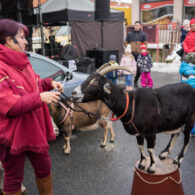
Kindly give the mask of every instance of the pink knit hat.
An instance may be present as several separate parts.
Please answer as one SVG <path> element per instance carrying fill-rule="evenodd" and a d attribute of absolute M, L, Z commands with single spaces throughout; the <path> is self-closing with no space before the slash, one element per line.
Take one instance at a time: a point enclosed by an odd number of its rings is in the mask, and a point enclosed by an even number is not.
<path fill-rule="evenodd" d="M 145 49 L 146 50 L 147 49 L 146 45 L 142 44 L 140 48 L 141 49 Z"/>
<path fill-rule="evenodd" d="M 195 18 L 194 18 L 190 20 L 190 27 L 192 23 L 193 25 L 195 22 Z"/>

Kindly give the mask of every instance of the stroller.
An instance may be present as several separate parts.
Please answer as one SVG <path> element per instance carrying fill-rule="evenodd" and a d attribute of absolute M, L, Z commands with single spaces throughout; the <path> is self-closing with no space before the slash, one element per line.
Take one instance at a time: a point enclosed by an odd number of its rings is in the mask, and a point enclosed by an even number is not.
<path fill-rule="evenodd" d="M 195 90 L 195 53 L 191 53 L 187 54 L 184 58 L 184 62 L 183 60 L 179 69 L 179 73 L 181 74 L 181 82 L 184 82 L 190 84 Z M 193 129 L 192 129 L 191 133 L 195 135 L 195 124 Z"/>

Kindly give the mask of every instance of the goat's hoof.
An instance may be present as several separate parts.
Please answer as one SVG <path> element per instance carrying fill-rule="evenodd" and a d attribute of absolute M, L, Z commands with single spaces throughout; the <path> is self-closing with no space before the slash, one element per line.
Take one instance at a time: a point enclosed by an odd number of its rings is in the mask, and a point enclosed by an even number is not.
<path fill-rule="evenodd" d="M 111 143 L 114 143 L 116 141 L 114 140 L 110 140 Z"/>
<path fill-rule="evenodd" d="M 107 144 L 101 144 L 100 146 L 104 148 L 106 145 Z"/>
<path fill-rule="evenodd" d="M 159 159 L 161 160 L 165 160 L 167 158 L 163 156 L 161 156 L 159 154 Z"/>
<path fill-rule="evenodd" d="M 155 171 L 150 169 L 149 167 L 147 170 L 148 175 L 149 174 L 154 174 L 155 172 Z"/>
<path fill-rule="evenodd" d="M 64 156 L 65 155 L 68 155 L 72 152 L 68 151 L 63 151 Z"/>
<path fill-rule="evenodd" d="M 179 164 L 178 159 L 177 159 L 173 161 L 173 164 L 179 165 L 178 166 L 180 169 L 180 162 Z"/>
<path fill-rule="evenodd" d="M 178 165 L 179 164 L 178 159 L 175 159 L 173 162 L 173 164 L 177 164 Z"/>
<path fill-rule="evenodd" d="M 140 163 L 138 167 L 140 170 L 144 170 L 146 168 L 142 165 Z"/>

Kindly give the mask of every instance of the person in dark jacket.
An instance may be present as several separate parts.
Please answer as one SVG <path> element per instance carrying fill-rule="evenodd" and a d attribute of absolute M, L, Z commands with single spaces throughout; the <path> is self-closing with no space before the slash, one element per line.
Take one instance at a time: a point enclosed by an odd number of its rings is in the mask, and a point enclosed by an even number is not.
<path fill-rule="evenodd" d="M 137 64 L 140 69 L 141 73 L 141 86 L 143 87 L 147 87 L 152 88 L 153 86 L 153 81 L 151 77 L 150 71 L 153 64 L 152 59 L 150 55 L 147 51 L 147 47 L 143 44 L 143 46 L 142 44 L 140 48 L 141 50 L 141 55 L 140 53 L 137 60 Z"/>
<path fill-rule="evenodd" d="M 190 30 L 190 22 L 187 18 L 185 21 L 184 19 L 183 26 L 181 28 L 181 33 L 180 42 L 183 43 L 183 41 L 184 41 L 187 34 Z"/>
<path fill-rule="evenodd" d="M 134 30 L 133 31 L 128 33 L 126 39 L 125 45 L 129 44 L 131 45 L 132 53 L 134 57 L 134 58 L 137 62 L 138 55 L 139 55 L 141 51 L 140 50 L 141 43 L 147 44 L 147 38 L 146 34 L 142 31 L 141 30 L 141 23 L 140 21 L 136 21 L 134 26 Z M 138 83 L 137 83 L 139 79 L 141 73 L 139 68 L 137 65 L 137 70 L 134 82 L 134 87 L 138 87 Z"/>
<path fill-rule="evenodd" d="M 25 159 L 28 158 L 35 172 L 37 187 L 40 195 L 53 195 L 51 169 L 51 161 L 49 153 L 49 147 L 48 142 L 56 139 L 53 129 L 47 104 L 56 103 L 60 98 L 60 93 L 63 89 L 61 84 L 49 78 L 45 79 L 41 79 L 40 76 L 35 73 L 25 52 L 27 44 L 26 35 L 28 34 L 28 30 L 26 26 L 13 20 L 7 19 L 2 19 L 0 22 L 0 109 L 0 160 L 2 163 L 4 170 L 4 176 L 3 193 L 7 195 L 21 195 L 21 185 L 23 180 Z M 59 92 L 49 92 L 53 89 L 59 90 Z"/>

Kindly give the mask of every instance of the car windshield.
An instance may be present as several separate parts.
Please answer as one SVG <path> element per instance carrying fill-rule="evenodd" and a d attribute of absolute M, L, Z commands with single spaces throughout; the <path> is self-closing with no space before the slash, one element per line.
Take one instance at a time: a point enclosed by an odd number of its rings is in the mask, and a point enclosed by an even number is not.
<path fill-rule="evenodd" d="M 51 75 L 55 75 L 56 73 L 61 72 L 61 69 L 49 62 L 39 58 L 35 58 L 31 56 L 30 58 L 29 58 L 35 72 L 39 74 L 41 78 L 47 78 L 51 76 Z"/>

